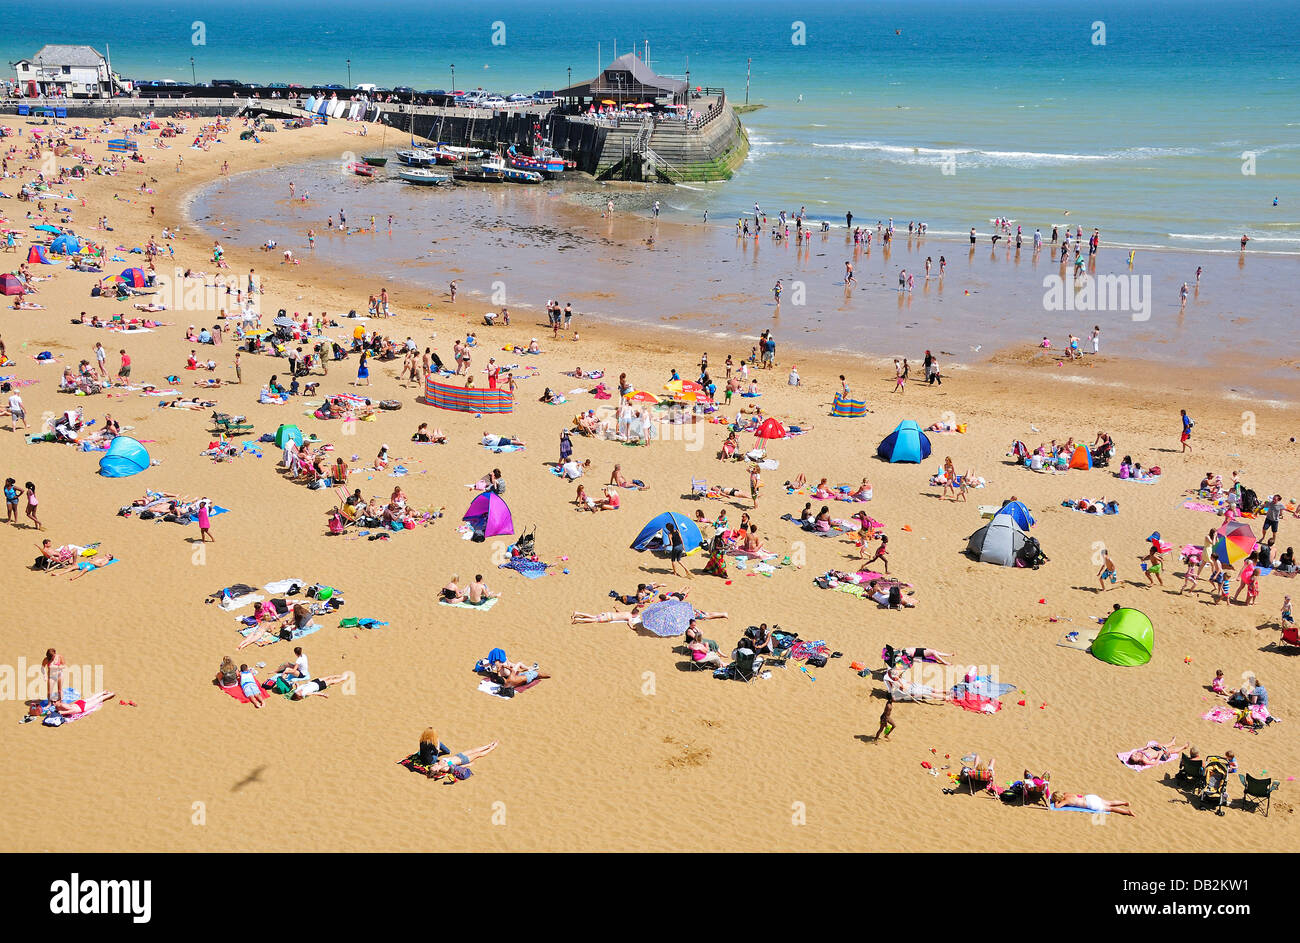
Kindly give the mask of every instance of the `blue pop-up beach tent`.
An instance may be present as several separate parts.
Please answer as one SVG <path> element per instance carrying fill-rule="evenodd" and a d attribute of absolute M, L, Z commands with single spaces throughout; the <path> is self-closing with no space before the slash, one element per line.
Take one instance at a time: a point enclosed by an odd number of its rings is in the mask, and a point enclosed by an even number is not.
<path fill-rule="evenodd" d="M 69 255 L 78 253 L 81 247 L 78 238 L 69 232 L 56 237 L 51 243 L 50 250 L 56 254 Z"/>
<path fill-rule="evenodd" d="M 1023 502 L 1017 500 L 1009 502 L 1001 507 L 997 513 L 1009 515 L 1020 528 L 1027 529 L 1035 524 L 1035 520 L 1029 510 Z"/>
<path fill-rule="evenodd" d="M 638 551 L 652 550 L 670 550 L 672 543 L 665 526 L 670 523 L 675 524 L 683 539 L 686 555 L 692 553 L 700 549 L 704 542 L 703 537 L 697 525 L 683 514 L 676 512 L 664 512 L 646 524 L 631 544 L 631 549 Z"/>
<path fill-rule="evenodd" d="M 106 452 L 101 459 L 99 465 L 101 476 L 113 478 L 130 477 L 150 467 L 150 457 L 144 446 L 134 438 L 127 436 L 117 436 L 112 439 Z"/>
<path fill-rule="evenodd" d="M 892 463 L 901 462 L 918 463 L 931 455 L 931 445 L 928 438 L 915 421 L 905 420 L 880 442 L 877 451 L 878 456 Z"/>

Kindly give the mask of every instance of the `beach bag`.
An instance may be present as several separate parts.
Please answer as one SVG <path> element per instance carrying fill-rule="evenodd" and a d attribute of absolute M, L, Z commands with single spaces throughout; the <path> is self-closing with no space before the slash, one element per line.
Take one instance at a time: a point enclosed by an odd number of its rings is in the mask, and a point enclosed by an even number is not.
<path fill-rule="evenodd" d="M 1241 510 L 1245 513 L 1252 513 L 1258 508 L 1258 498 L 1254 489 L 1245 488 L 1241 488 Z"/>
<path fill-rule="evenodd" d="M 1162 470 L 1160 466 L 1153 466 L 1148 469 L 1148 473 L 1152 476 L 1159 476 L 1162 474 Z"/>
<path fill-rule="evenodd" d="M 48 715 L 43 718 L 42 723 L 44 726 L 55 727 L 62 726 L 65 722 L 65 718 L 56 712 Z"/>
<path fill-rule="evenodd" d="M 379 407 L 384 410 L 400 410 L 402 405 L 400 401 L 389 399 L 380 401 Z"/>
<path fill-rule="evenodd" d="M 344 521 L 336 511 L 331 517 L 328 523 L 328 532 L 332 535 L 340 535 L 344 533 Z"/>
<path fill-rule="evenodd" d="M 811 667 L 821 668 L 826 666 L 829 657 L 823 653 L 810 655 L 807 660 L 807 665 Z"/>

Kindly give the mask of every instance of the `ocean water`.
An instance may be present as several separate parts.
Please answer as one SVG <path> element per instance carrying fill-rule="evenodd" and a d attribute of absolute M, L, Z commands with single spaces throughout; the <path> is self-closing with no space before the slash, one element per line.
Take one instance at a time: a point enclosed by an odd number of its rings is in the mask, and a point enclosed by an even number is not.
<path fill-rule="evenodd" d="M 1278 0 L 1240 4 L 1151 0 L 1063 6 L 1029 0 L 883 0 L 871 3 L 664 0 L 643 5 L 505 0 L 451 11 L 407 0 L 366 7 L 333 1 L 234 0 L 218 5 L 153 1 L 66 0 L 56 21 L 33 17 L 22 4 L 0 4 L 0 50 L 8 61 L 32 55 L 45 41 L 107 45 L 115 70 L 126 77 L 189 79 L 191 56 L 199 79 L 396 84 L 435 88 L 457 87 L 530 92 L 588 78 L 618 53 L 648 48 L 651 67 L 701 85 L 725 87 L 733 102 L 743 102 L 750 70 L 749 101 L 766 106 L 745 115 L 752 154 L 729 183 L 676 188 L 665 196 L 665 212 L 720 221 L 761 206 L 772 212 L 806 207 L 810 216 L 842 222 L 847 210 L 860 222 L 925 220 L 934 235 L 986 231 L 993 216 L 1008 216 L 1028 228 L 1064 223 L 1101 228 L 1107 243 L 1231 252 L 1244 231 L 1257 251 L 1300 254 L 1300 3 Z"/>

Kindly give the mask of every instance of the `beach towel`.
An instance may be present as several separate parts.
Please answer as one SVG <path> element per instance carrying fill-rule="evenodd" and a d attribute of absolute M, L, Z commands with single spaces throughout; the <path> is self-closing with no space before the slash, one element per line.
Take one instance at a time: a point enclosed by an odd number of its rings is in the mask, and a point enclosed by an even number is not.
<path fill-rule="evenodd" d="M 514 695 L 506 695 L 502 693 L 503 689 L 501 685 L 494 682 L 488 679 L 484 678 L 479 683 L 477 690 L 484 693 L 505 699 L 509 699 Z M 529 689 L 539 684 L 541 679 L 540 678 L 513 689 L 515 693 L 521 692 Z"/>
<path fill-rule="evenodd" d="M 249 699 L 243 692 L 239 684 L 229 685 L 217 685 L 220 690 L 241 703 L 250 703 Z M 263 700 L 269 701 L 269 698 Z"/>
<path fill-rule="evenodd" d="M 1144 476 L 1140 478 L 1135 477 L 1123 478 L 1115 477 L 1120 481 L 1125 481 L 1133 483 L 1152 484 L 1158 483 L 1161 479 L 1161 476 Z"/>
<path fill-rule="evenodd" d="M 82 719 L 100 709 L 104 702 L 100 701 L 81 713 L 61 715 L 63 725 L 74 721 Z"/>
<path fill-rule="evenodd" d="M 226 611 L 234 611 L 245 606 L 262 602 L 267 597 L 251 592 L 237 596 L 232 596 L 228 599 L 223 598 L 219 603 L 220 608 Z"/>
<path fill-rule="evenodd" d="M 1074 811 L 1085 812 L 1091 814 L 1111 814 L 1109 811 L 1095 812 L 1086 808 L 1071 806 L 1059 807 L 1052 804 L 1049 799 L 1048 808 L 1054 811 Z"/>
<path fill-rule="evenodd" d="M 80 571 L 97 570 L 115 564 L 119 559 L 115 557 L 101 563 L 97 563 L 93 561 L 85 560 L 77 563 L 77 569 Z"/>
<path fill-rule="evenodd" d="M 300 590 L 310 585 L 306 580 L 298 579 L 285 579 L 266 584 L 264 588 L 266 591 L 274 595 L 287 594 L 296 586 Z"/>
<path fill-rule="evenodd" d="M 1075 630 L 1062 637 L 1056 644 L 1060 647 L 1064 647 L 1082 651 L 1089 651 L 1092 644 L 1100 631 L 1100 626 L 1091 629 Z"/>
<path fill-rule="evenodd" d="M 829 654 L 829 648 L 825 642 L 821 640 L 808 641 L 798 640 L 793 645 L 790 652 L 790 657 L 799 660 L 804 660 L 814 655 Z"/>
<path fill-rule="evenodd" d="M 420 763 L 418 752 L 396 762 L 411 771 L 427 776 L 431 768 Z M 450 774 L 452 778 L 447 782 L 454 782 L 469 778 L 473 772 L 467 767 L 452 767 Z M 442 778 L 447 774 L 438 774 L 434 778 L 438 779 Z"/>
<path fill-rule="evenodd" d="M 545 575 L 547 568 L 551 565 L 539 561 L 520 558 L 513 558 L 506 563 L 499 565 L 499 568 L 506 568 L 514 570 L 531 579 L 538 579 Z"/>
<path fill-rule="evenodd" d="M 981 676 L 970 682 L 958 682 L 952 689 L 955 700 L 961 700 L 968 696 L 985 699 L 996 700 L 1015 690 L 1015 685 L 1004 683 L 995 683 L 988 678 Z"/>
<path fill-rule="evenodd" d="M 1220 724 L 1233 722 L 1237 715 L 1238 711 L 1227 707 L 1217 706 L 1211 709 L 1202 715 L 1202 719 L 1210 720 Z"/>
<path fill-rule="evenodd" d="M 443 600 L 439 600 L 439 604 L 445 606 L 468 609 L 478 611 L 489 611 L 498 601 L 500 597 L 493 597 L 481 604 L 477 605 L 467 602 L 469 601 L 451 602 Z"/>
<path fill-rule="evenodd" d="M 1142 750 L 1160 746 L 1159 742 L 1155 740 L 1151 740 L 1143 748 L 1117 753 L 1117 756 L 1121 763 L 1127 768 L 1138 772 L 1179 759 L 1180 753 L 1172 753 L 1167 758 L 1149 766 L 1138 766 L 1130 763 L 1129 760 L 1132 755 L 1136 753 L 1142 752 Z"/>
<path fill-rule="evenodd" d="M 1183 501 L 1182 507 L 1186 509 L 1202 512 L 1207 512 L 1216 514 L 1220 514 L 1220 508 L 1216 506 L 1193 500 Z"/>
<path fill-rule="evenodd" d="M 954 697 L 951 702 L 965 710 L 977 713 L 989 714 L 998 712 L 1001 708 L 1001 702 L 995 699 L 968 693 L 961 697 Z"/>
<path fill-rule="evenodd" d="M 482 446 L 489 451 L 498 454 L 522 451 L 527 447 L 520 445 L 506 445 L 504 446 Z"/>
<path fill-rule="evenodd" d="M 378 621 L 371 618 L 348 617 L 340 620 L 339 627 L 343 628 L 354 627 L 370 629 L 387 626 L 389 622 Z"/>
<path fill-rule="evenodd" d="M 321 629 L 321 625 L 312 621 L 300 629 L 294 628 L 291 632 L 291 640 L 296 641 L 301 638 L 317 632 Z M 239 630 L 241 636 L 246 638 L 258 631 L 258 625 L 244 626 Z M 282 640 L 278 634 L 267 635 L 267 644 L 272 644 Z"/>

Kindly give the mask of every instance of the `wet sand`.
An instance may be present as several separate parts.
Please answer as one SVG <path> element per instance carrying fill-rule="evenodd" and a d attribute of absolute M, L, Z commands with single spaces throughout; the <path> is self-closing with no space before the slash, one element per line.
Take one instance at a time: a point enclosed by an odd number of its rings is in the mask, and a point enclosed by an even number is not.
<path fill-rule="evenodd" d="M 855 246 L 842 226 L 800 244 L 735 236 L 734 221 L 693 224 L 650 217 L 647 207 L 665 188 L 640 185 L 554 182 L 535 187 L 472 185 L 447 190 L 413 187 L 394 179 L 362 180 L 321 162 L 226 179 L 197 194 L 189 210 L 196 223 L 228 240 L 251 248 L 271 238 L 298 254 L 316 276 L 340 267 L 399 283 L 436 301 L 455 277 L 464 296 L 488 310 L 503 297 L 513 310 L 536 310 L 548 296 L 574 302 L 581 324 L 634 325 L 695 335 L 688 344 L 751 343 L 767 327 L 795 349 L 879 359 L 942 352 L 948 365 L 976 365 L 1006 353 L 1023 354 L 1045 335 L 1060 349 L 1071 332 L 1086 341 L 1094 325 L 1102 327 L 1101 352 L 1108 357 L 1230 373 L 1237 388 L 1261 396 L 1293 395 L 1299 375 L 1294 363 L 1267 352 L 1293 317 L 1287 287 L 1298 262 L 1288 255 L 1138 250 L 1130 270 L 1126 250 L 1104 244 L 1091 271 L 1096 286 L 1110 276 L 1135 277 L 1130 297 L 1111 296 L 1124 310 L 1053 310 L 1074 306 L 1074 290 L 1050 300 L 1043 279 L 1066 271 L 1052 256 L 1047 229 L 1042 252 L 1035 258 L 1030 228 L 1019 252 L 1005 240 L 994 249 L 985 236 L 976 244 L 896 232 L 892 248 Z M 345 236 L 324 226 L 343 209 L 351 227 L 366 227 L 374 214 L 379 232 Z M 309 205 L 287 199 L 288 179 L 312 195 Z M 914 275 L 912 291 L 899 291 L 897 275 L 904 269 Z M 844 262 L 853 261 L 858 284 L 845 288 Z M 601 219 L 605 197 L 616 200 L 613 219 Z M 1179 303 L 1179 287 L 1185 280 L 1193 288 L 1185 306 Z M 771 289 L 782 278 L 784 299 L 778 309 Z M 307 249 L 307 229 L 317 232 L 315 252 Z M 1250 365 L 1248 382 L 1236 368 L 1243 361 Z M 923 276 L 926 257 L 932 260 L 931 278 Z M 938 277 L 940 257 L 948 260 L 944 277 Z M 386 232 L 387 214 L 395 215 L 394 230 Z M 1197 266 L 1205 269 L 1199 287 L 1194 284 Z"/>

